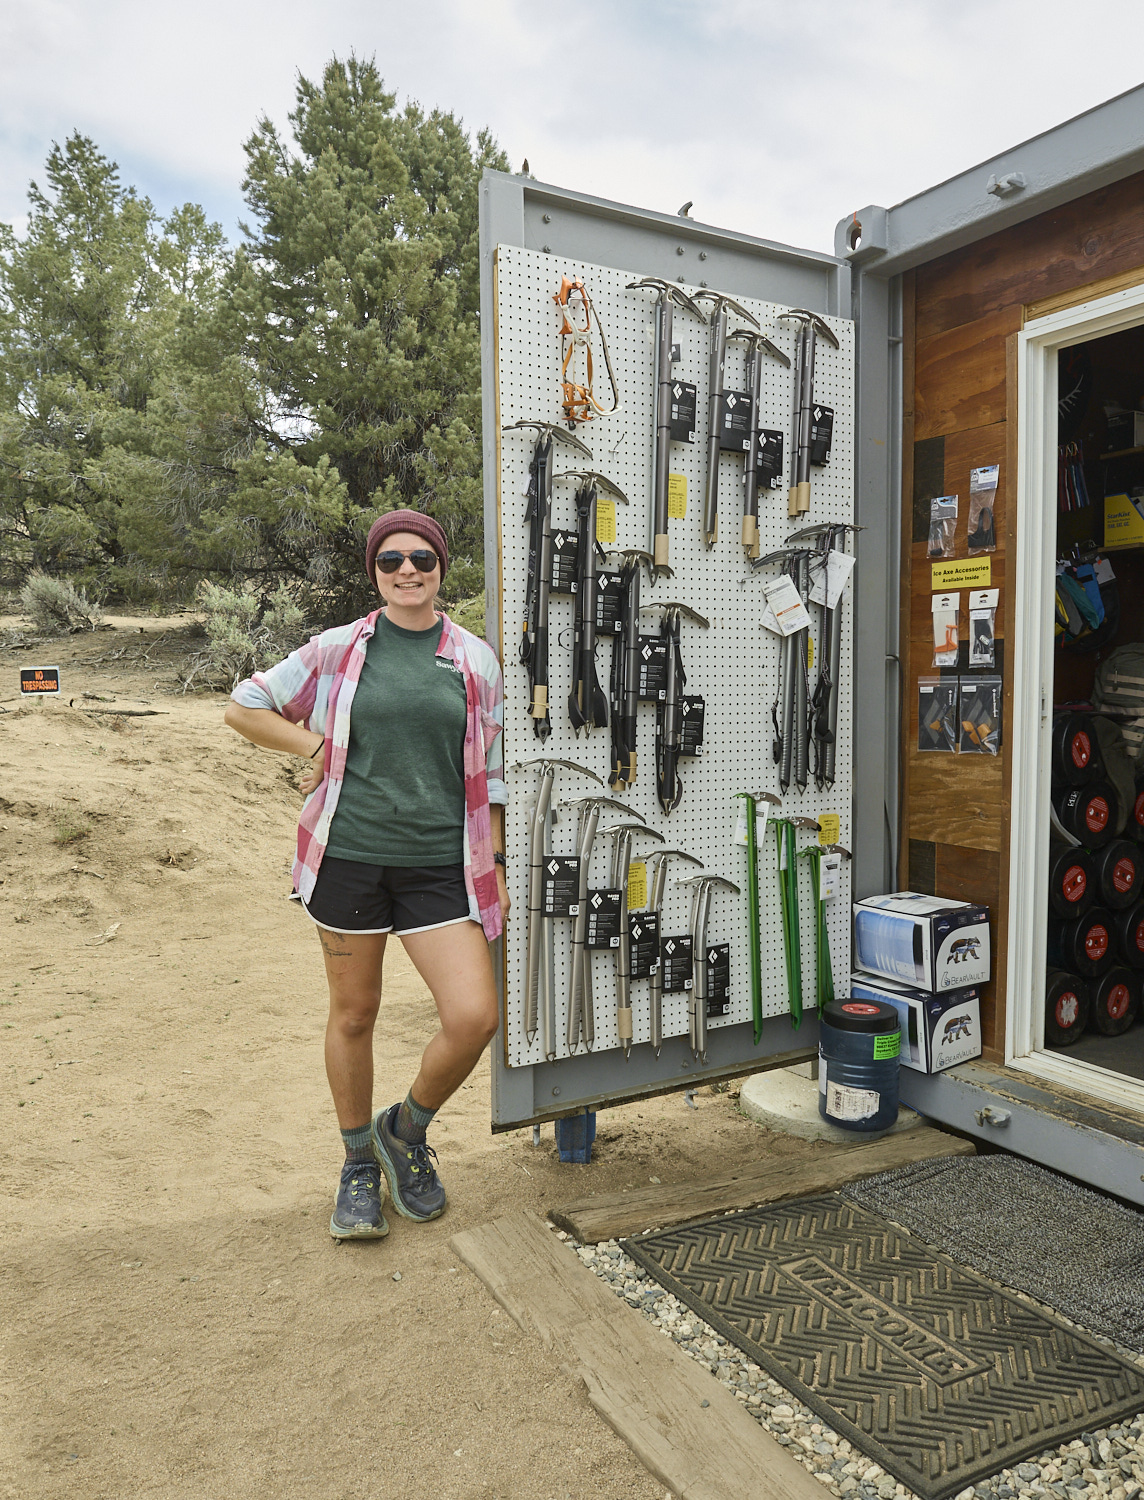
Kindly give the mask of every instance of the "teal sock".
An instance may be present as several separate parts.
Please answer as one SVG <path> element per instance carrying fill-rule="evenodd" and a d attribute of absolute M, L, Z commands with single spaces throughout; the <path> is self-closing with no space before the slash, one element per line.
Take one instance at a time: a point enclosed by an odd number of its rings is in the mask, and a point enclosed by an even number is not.
<path fill-rule="evenodd" d="M 369 1162 L 374 1160 L 370 1137 L 370 1126 L 368 1122 L 360 1128 L 340 1131 L 344 1144 L 347 1161 L 357 1163 Z"/>
<path fill-rule="evenodd" d="M 421 1144 L 425 1142 L 427 1129 L 437 1111 L 425 1108 L 417 1104 L 410 1091 L 398 1110 L 392 1129 L 395 1135 L 410 1144 Z"/>

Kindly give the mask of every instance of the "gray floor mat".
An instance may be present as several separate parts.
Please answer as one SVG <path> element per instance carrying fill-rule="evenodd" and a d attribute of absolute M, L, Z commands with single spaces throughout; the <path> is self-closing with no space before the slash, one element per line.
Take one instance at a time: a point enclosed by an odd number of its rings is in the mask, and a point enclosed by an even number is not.
<path fill-rule="evenodd" d="M 1087 1329 L 1139 1352 L 1144 1352 L 1144 1215 L 1018 1157 L 992 1155 L 929 1161 L 883 1173 L 841 1189 L 850 1200 L 902 1226 L 962 1264 L 1009 1287 L 1028 1293 Z"/>

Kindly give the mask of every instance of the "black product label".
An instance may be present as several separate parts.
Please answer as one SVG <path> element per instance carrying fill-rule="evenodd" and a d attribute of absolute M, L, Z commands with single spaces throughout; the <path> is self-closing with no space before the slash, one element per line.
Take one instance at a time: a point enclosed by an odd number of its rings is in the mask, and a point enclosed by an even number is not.
<path fill-rule="evenodd" d="M 730 999 L 730 981 L 729 944 L 710 945 L 706 951 L 707 977 L 707 1016 L 712 1017 L 726 1014 Z"/>
<path fill-rule="evenodd" d="M 703 696 L 683 695 L 681 702 L 681 733 L 680 756 L 700 756 L 703 752 L 705 702 Z"/>
<path fill-rule="evenodd" d="M 816 405 L 811 410 L 811 426 L 809 462 L 814 465 L 821 466 L 828 464 L 830 458 L 834 413 L 832 408 Z"/>
<path fill-rule="evenodd" d="M 618 889 L 589 890 L 587 899 L 588 911 L 586 945 L 588 949 L 618 949 L 619 941 L 622 891 Z"/>
<path fill-rule="evenodd" d="M 578 910 L 579 867 L 580 861 L 578 856 L 551 855 L 547 858 L 543 867 L 543 884 L 542 907 L 545 917 L 564 917 L 575 916 Z"/>
<path fill-rule="evenodd" d="M 660 945 L 660 958 L 663 976 L 662 987 L 665 994 L 692 990 L 692 951 L 693 943 L 691 935 L 662 938 Z"/>
<path fill-rule="evenodd" d="M 720 399 L 720 450 L 743 453 L 748 451 L 750 443 L 751 413 L 751 400 L 749 392 L 725 391 Z"/>
<path fill-rule="evenodd" d="M 630 912 L 628 918 L 630 941 L 630 975 L 633 980 L 648 978 L 659 964 L 659 914 L 646 911 Z"/>
<path fill-rule="evenodd" d="M 619 634 L 622 628 L 621 614 L 623 598 L 623 589 L 619 573 L 599 573 L 597 579 L 595 626 L 598 634 Z"/>
<path fill-rule="evenodd" d="M 570 594 L 576 593 L 578 554 L 578 538 L 575 531 L 553 529 L 552 534 L 552 568 L 550 582 L 550 588 L 553 593 Z"/>
<path fill-rule="evenodd" d="M 756 454 L 756 473 L 759 485 L 770 488 L 781 485 L 783 473 L 783 432 L 774 430 L 761 430 L 759 434 L 759 444 Z"/>
<path fill-rule="evenodd" d="M 678 380 L 673 380 L 670 387 L 671 403 L 670 434 L 672 442 L 693 443 L 695 439 L 697 394 L 695 385 Z"/>
<path fill-rule="evenodd" d="M 638 650 L 639 682 L 639 700 L 644 701 L 663 702 L 666 690 L 669 642 L 660 637 L 644 637 L 640 636 Z"/>

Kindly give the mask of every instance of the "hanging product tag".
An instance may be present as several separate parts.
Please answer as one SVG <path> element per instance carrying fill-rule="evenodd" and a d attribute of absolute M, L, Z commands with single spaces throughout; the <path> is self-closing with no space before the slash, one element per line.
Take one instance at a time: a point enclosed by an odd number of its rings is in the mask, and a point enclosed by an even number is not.
<path fill-rule="evenodd" d="M 662 988 L 665 993 L 688 991 L 692 988 L 692 955 L 693 941 L 691 935 L 662 938 L 660 944 L 660 959 L 662 967 Z"/>
<path fill-rule="evenodd" d="M 834 412 L 830 407 L 815 405 L 811 412 L 811 424 L 809 462 L 816 466 L 824 466 L 829 463 L 832 439 Z"/>
<path fill-rule="evenodd" d="M 640 910 L 630 912 L 628 917 L 630 942 L 630 976 L 633 980 L 647 978 L 659 968 L 659 914 Z"/>
<path fill-rule="evenodd" d="M 827 558 L 826 568 L 816 566 L 809 601 L 832 609 L 836 608 L 845 591 L 856 563 L 856 557 L 838 549 L 832 549 Z"/>
<path fill-rule="evenodd" d="M 738 797 L 736 801 L 736 817 L 733 842 L 743 847 L 749 847 L 748 824 L 747 811 L 744 797 Z M 756 822 L 756 837 L 758 836 Z"/>
<path fill-rule="evenodd" d="M 835 813 L 822 813 L 817 819 L 819 831 L 819 846 L 825 846 L 839 843 L 840 837 L 840 815 Z"/>
<path fill-rule="evenodd" d="M 835 899 L 838 893 L 842 856 L 838 851 L 822 855 L 820 860 L 819 889 L 820 902 L 826 902 Z"/>
<path fill-rule="evenodd" d="M 619 948 L 619 940 L 622 891 L 618 889 L 589 890 L 587 900 L 587 948 L 594 950 Z"/>
<path fill-rule="evenodd" d="M 933 557 L 949 558 L 954 556 L 956 527 L 958 508 L 958 495 L 934 498 L 930 503 L 930 525 L 928 545 L 928 557 Z"/>
<path fill-rule="evenodd" d="M 552 533 L 552 568 L 550 580 L 550 589 L 552 593 L 573 594 L 577 590 L 578 539 L 576 532 L 554 529 Z"/>
<path fill-rule="evenodd" d="M 958 681 L 956 677 L 923 677 L 918 679 L 918 751 L 956 753 L 958 742 Z"/>
<path fill-rule="evenodd" d="M 1001 746 L 1002 714 L 1002 680 L 1000 676 L 982 677 L 964 677 L 960 678 L 960 753 L 976 753 L 998 755 Z"/>
<path fill-rule="evenodd" d="M 707 977 L 707 1017 L 726 1015 L 730 998 L 730 944 L 709 945 L 706 951 Z"/>
<path fill-rule="evenodd" d="M 638 696 L 640 701 L 660 702 L 665 699 L 668 669 L 668 655 L 671 643 L 659 636 L 651 637 L 640 636 L 638 643 L 637 653 L 638 673 Z"/>
<path fill-rule="evenodd" d="M 547 917 L 567 917 L 577 915 L 579 910 L 578 902 L 579 872 L 580 861 L 578 856 L 563 856 L 553 855 L 546 858 L 543 868 L 542 910 Z"/>
<path fill-rule="evenodd" d="M 958 661 L 960 593 L 948 593 L 932 595 L 933 637 L 934 643 L 933 666 L 956 666 Z"/>
<path fill-rule="evenodd" d="M 759 431 L 755 465 L 758 484 L 763 487 L 774 488 L 781 485 L 783 474 L 783 435 L 781 431 L 764 429 Z"/>
<path fill-rule="evenodd" d="M 810 618 L 796 586 L 791 578 L 784 574 L 767 582 L 764 586 L 764 594 L 775 623 L 770 625 L 765 614 L 763 623 L 783 636 L 788 636 L 800 630 L 809 628 Z"/>
<path fill-rule="evenodd" d="M 999 464 L 971 469 L 968 523 L 968 552 L 970 556 L 994 552 L 996 548 L 994 516 L 995 499 L 999 476 Z"/>
<path fill-rule="evenodd" d="M 596 588 L 595 626 L 598 634 L 619 634 L 622 628 L 622 608 L 624 597 L 624 591 L 620 576 L 616 573 L 601 573 L 597 575 Z"/>
<path fill-rule="evenodd" d="M 684 757 L 697 757 L 703 754 L 703 746 L 705 709 L 705 699 L 700 695 L 683 695 L 681 699 L 681 730 L 680 755 Z"/>
<path fill-rule="evenodd" d="M 630 911 L 636 911 L 646 906 L 648 897 L 646 864 L 642 861 L 632 861 L 629 866 L 627 904 Z"/>
<path fill-rule="evenodd" d="M 697 399 L 695 385 L 674 379 L 671 386 L 671 397 L 670 436 L 672 442 L 693 443 L 695 438 Z"/>
<path fill-rule="evenodd" d="M 614 546 L 617 538 L 616 517 L 616 505 L 614 500 L 603 497 L 597 497 L 596 538 L 600 545 L 605 547 Z"/>
<path fill-rule="evenodd" d="M 999 595 L 999 589 L 972 591 L 969 595 L 969 623 L 970 633 L 968 662 L 971 667 L 993 668 L 995 664 L 994 624 Z"/>
<path fill-rule="evenodd" d="M 721 420 L 719 437 L 721 450 L 742 453 L 748 451 L 750 444 L 751 393 L 724 391 L 720 401 Z"/>
<path fill-rule="evenodd" d="M 670 473 L 668 477 L 668 512 L 669 518 L 681 520 L 686 518 L 687 506 L 687 477 L 681 474 Z"/>

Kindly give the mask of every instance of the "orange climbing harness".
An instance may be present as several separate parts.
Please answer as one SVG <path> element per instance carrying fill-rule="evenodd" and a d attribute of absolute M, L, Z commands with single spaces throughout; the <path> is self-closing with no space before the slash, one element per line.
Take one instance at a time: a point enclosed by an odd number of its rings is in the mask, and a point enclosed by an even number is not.
<path fill-rule="evenodd" d="M 593 362 L 591 344 L 592 319 L 595 309 L 582 279 L 565 277 L 553 299 L 562 312 L 560 333 L 562 358 L 561 380 L 563 392 L 562 408 L 569 425 L 592 420 L 597 414 L 608 415 L 619 411 L 619 395 L 602 325 L 597 316 L 596 321 L 604 360 L 612 390 L 612 407 L 606 408 L 597 401 L 593 393 Z M 576 349 L 582 346 L 584 350 L 586 384 L 576 382 Z M 573 316 L 571 300 L 578 297 L 582 314 L 582 323 L 577 323 Z"/>

